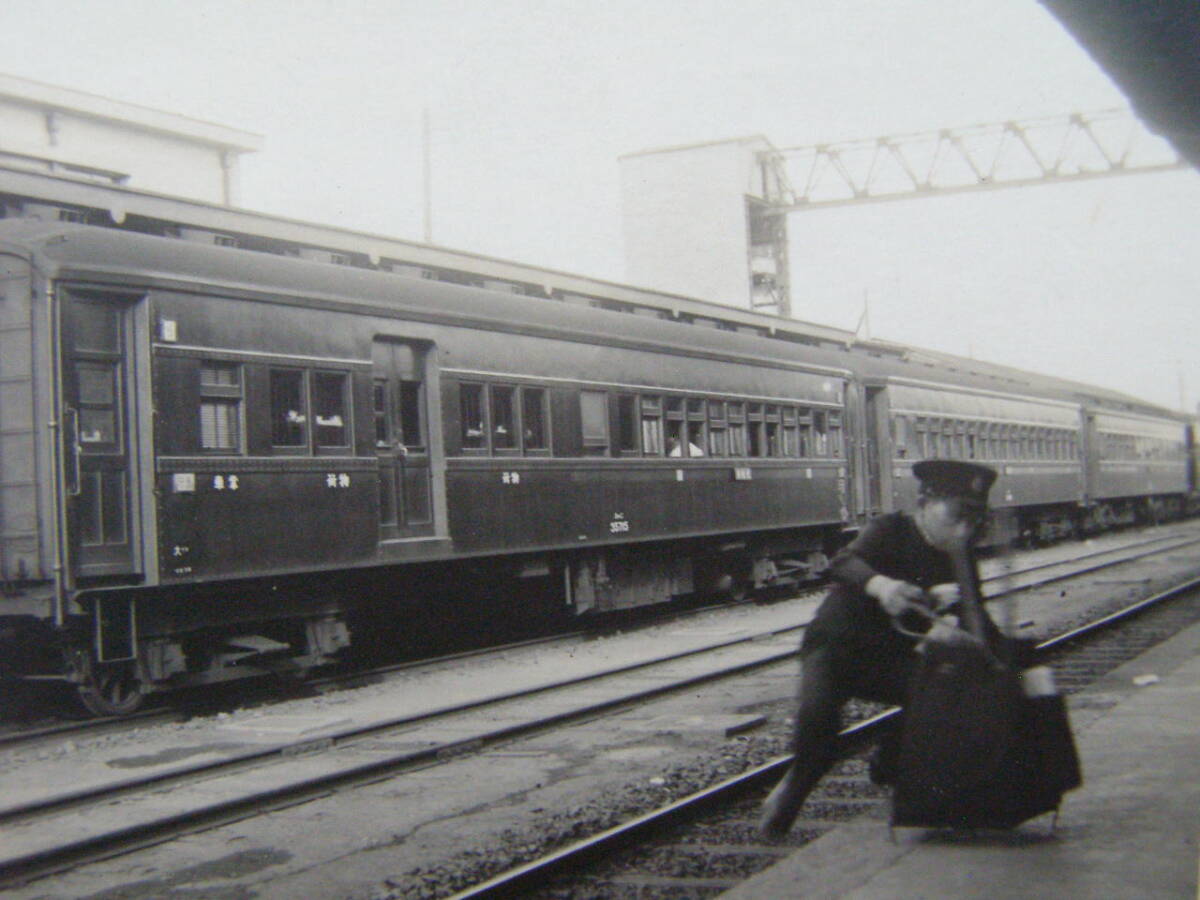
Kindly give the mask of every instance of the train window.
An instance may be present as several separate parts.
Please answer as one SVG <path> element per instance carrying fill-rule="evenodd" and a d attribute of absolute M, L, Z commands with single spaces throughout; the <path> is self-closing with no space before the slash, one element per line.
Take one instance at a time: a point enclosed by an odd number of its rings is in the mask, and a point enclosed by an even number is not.
<path fill-rule="evenodd" d="M 270 369 L 269 376 L 272 445 L 279 448 L 289 448 L 306 447 L 308 443 L 308 413 L 305 386 L 305 374 L 302 370 L 284 369 Z"/>
<path fill-rule="evenodd" d="M 580 404 L 583 448 L 585 455 L 606 455 L 609 447 L 608 397 L 606 392 L 599 391 L 581 390 L 580 395 Z"/>
<path fill-rule="evenodd" d="M 679 457 L 685 455 L 682 449 L 686 435 L 686 429 L 684 419 L 684 404 L 682 398 L 674 397 L 668 397 L 665 401 L 665 417 L 666 445 L 667 455 L 671 457 Z"/>
<path fill-rule="evenodd" d="M 782 411 L 783 420 L 782 427 L 783 444 L 782 455 L 789 457 L 794 457 L 798 455 L 798 444 L 796 422 L 796 411 L 794 407 L 784 407 Z"/>
<path fill-rule="evenodd" d="M 766 455 L 766 448 L 763 427 L 763 405 L 758 403 L 750 403 L 747 408 L 748 455 L 752 457 L 761 457 Z"/>
<path fill-rule="evenodd" d="M 621 394 L 616 396 L 617 412 L 617 448 L 621 453 L 630 454 L 635 454 L 639 451 L 638 440 L 637 398 L 633 395 Z"/>
<path fill-rule="evenodd" d="M 318 448 L 344 448 L 349 446 L 348 411 L 348 377 L 345 373 L 325 372 L 313 372 L 313 408 L 315 428 L 315 443 Z"/>
<path fill-rule="evenodd" d="M 398 416 L 399 439 L 408 451 L 424 452 L 426 442 L 423 421 L 421 382 L 401 380 L 398 384 L 399 391 Z"/>
<path fill-rule="evenodd" d="M 641 415 L 642 451 L 644 455 L 661 455 L 663 451 L 663 436 L 661 399 L 656 396 L 641 396 Z"/>
<path fill-rule="evenodd" d="M 833 457 L 838 458 L 843 455 L 843 445 L 842 416 L 840 412 L 830 412 L 828 416 L 829 440 L 829 446 Z"/>
<path fill-rule="evenodd" d="M 110 314 L 109 307 L 101 303 L 79 302 L 73 304 L 72 315 L 73 341 L 77 350 L 116 353 L 120 352 L 120 318 Z"/>
<path fill-rule="evenodd" d="M 708 414 L 708 455 L 713 456 L 724 457 L 729 455 L 727 424 L 725 402 L 718 400 L 709 400 L 707 404 Z"/>
<path fill-rule="evenodd" d="M 764 408 L 764 442 L 766 455 L 773 457 L 782 456 L 782 448 L 780 432 L 780 414 L 778 406 L 769 405 Z"/>
<path fill-rule="evenodd" d="M 543 388 L 521 387 L 522 403 L 521 407 L 523 438 L 523 446 L 526 451 L 548 450 L 546 420 L 546 393 Z"/>
<path fill-rule="evenodd" d="M 730 402 L 726 404 L 727 427 L 729 455 L 733 457 L 743 457 L 747 455 L 747 435 L 744 404 L 739 402 Z"/>
<path fill-rule="evenodd" d="M 901 459 L 906 458 L 910 451 L 910 446 L 913 442 L 913 437 L 911 433 L 911 424 L 906 416 L 900 415 L 894 415 L 891 420 L 894 451 L 896 458 Z"/>
<path fill-rule="evenodd" d="M 118 441 L 117 430 L 117 370 L 114 364 L 106 362 L 90 362 L 78 361 L 75 370 L 78 381 L 79 439 L 81 443 L 91 445 L 108 445 L 108 448 L 92 446 L 88 449 L 102 451 L 116 445 Z"/>
<path fill-rule="evenodd" d="M 802 407 L 797 410 L 797 452 L 801 458 L 811 456 L 812 440 L 812 413 L 808 408 Z"/>
<path fill-rule="evenodd" d="M 705 455 L 706 433 L 706 401 L 700 398 L 691 398 L 686 401 L 687 417 L 688 455 L 696 457 Z"/>
<path fill-rule="evenodd" d="M 387 408 L 387 379 L 374 379 L 372 387 L 372 413 L 376 446 L 387 446 L 391 442 L 388 425 Z"/>
<path fill-rule="evenodd" d="M 728 421 L 725 417 L 725 404 L 718 401 L 713 401 L 708 403 L 708 456 L 730 456 L 730 431 L 728 431 Z"/>
<path fill-rule="evenodd" d="M 516 391 L 515 387 L 503 385 L 490 385 L 491 413 L 491 427 L 492 449 L 497 451 L 514 450 L 518 447 L 515 422 L 515 407 Z"/>
<path fill-rule="evenodd" d="M 813 451 L 815 456 L 824 457 L 829 455 L 829 438 L 828 415 L 825 410 L 813 410 Z"/>
<path fill-rule="evenodd" d="M 200 449 L 238 453 L 241 448 L 241 409 L 242 399 L 241 368 L 237 363 L 201 362 L 200 373 Z"/>
<path fill-rule="evenodd" d="M 682 447 L 686 436 L 685 422 L 681 420 L 668 419 L 665 424 L 667 445 L 667 456 L 677 458 L 684 455 Z"/>
<path fill-rule="evenodd" d="M 462 383 L 460 387 L 460 411 L 461 445 L 463 449 L 477 451 L 486 449 L 484 385 L 476 383 Z"/>
<path fill-rule="evenodd" d="M 710 456 L 725 457 L 729 455 L 729 444 L 728 423 L 726 416 L 725 403 L 721 401 L 709 401 L 708 406 L 709 413 L 708 432 L 708 451 Z"/>

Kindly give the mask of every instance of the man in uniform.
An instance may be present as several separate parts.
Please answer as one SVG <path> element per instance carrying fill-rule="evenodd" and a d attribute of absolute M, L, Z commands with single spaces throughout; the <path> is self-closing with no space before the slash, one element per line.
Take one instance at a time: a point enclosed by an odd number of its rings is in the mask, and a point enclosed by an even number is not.
<path fill-rule="evenodd" d="M 986 525 L 987 496 L 997 474 L 986 466 L 955 460 L 925 460 L 912 466 L 919 483 L 918 508 L 912 513 L 894 512 L 874 519 L 831 561 L 830 574 L 835 583 L 807 629 L 801 645 L 802 675 L 793 746 L 795 757 L 788 771 L 764 803 L 760 828 L 765 837 L 776 838 L 786 834 L 808 794 L 834 762 L 842 705 L 852 697 L 898 705 L 905 703 L 909 681 L 918 661 L 915 638 L 895 626 L 910 618 L 925 621 L 913 613 L 913 607 L 948 612 L 960 595 L 949 553 L 953 547 L 970 547 L 981 537 Z M 897 751 L 895 739 L 884 742 L 871 777 L 886 782 Z"/>

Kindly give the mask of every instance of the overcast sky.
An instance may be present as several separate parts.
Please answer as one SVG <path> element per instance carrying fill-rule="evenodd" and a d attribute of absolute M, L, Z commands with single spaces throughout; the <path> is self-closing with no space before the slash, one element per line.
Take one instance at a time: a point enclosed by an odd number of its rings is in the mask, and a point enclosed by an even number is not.
<path fill-rule="evenodd" d="M 761 133 L 779 147 L 1122 106 L 1125 99 L 1049 14 L 1033 0 L 636 0 L 454 0 L 447 2 L 373 0 L 0 0 L 7 73 L 229 125 L 264 135 L 264 148 L 244 161 L 242 204 L 253 209 L 412 239 L 422 236 L 421 115 L 427 107 L 432 120 L 435 243 L 622 282 L 624 275 L 617 158 L 637 150 Z M 800 318 L 853 329 L 868 297 L 872 335 L 1106 385 L 1173 407 L 1200 399 L 1200 315 L 1194 297 L 1200 278 L 1200 174 L 1189 171 L 792 214 L 793 313 Z"/>

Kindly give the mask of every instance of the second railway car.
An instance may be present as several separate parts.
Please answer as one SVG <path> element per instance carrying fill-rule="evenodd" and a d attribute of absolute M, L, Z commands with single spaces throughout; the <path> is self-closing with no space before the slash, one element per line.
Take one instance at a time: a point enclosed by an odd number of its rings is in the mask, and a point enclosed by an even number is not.
<path fill-rule="evenodd" d="M 626 305 L 623 312 L 416 278 L 375 266 L 322 262 L 125 230 L 13 219 L 0 221 L 0 675 L 65 678 L 97 713 L 129 712 L 148 691 L 290 666 L 317 666 L 359 638 L 351 618 L 365 612 L 403 627 L 414 609 L 434 604 L 447 585 L 468 582 L 517 597 L 504 616 L 605 612 L 709 590 L 732 592 L 812 572 L 868 516 L 912 502 L 912 462 L 934 456 L 977 459 L 997 467 L 995 539 L 1047 539 L 1088 527 L 1182 513 L 1192 493 L 1191 430 L 1182 416 L 1084 386 L 879 343 L 825 345 L 764 316 L 711 317 L 704 328 L 668 308 Z"/>

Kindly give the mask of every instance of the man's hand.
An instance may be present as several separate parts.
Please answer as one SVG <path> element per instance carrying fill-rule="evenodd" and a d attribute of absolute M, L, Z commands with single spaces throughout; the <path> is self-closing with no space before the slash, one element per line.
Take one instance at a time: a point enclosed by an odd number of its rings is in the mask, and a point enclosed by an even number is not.
<path fill-rule="evenodd" d="M 959 584 L 952 582 L 932 586 L 927 593 L 934 601 L 936 611 L 941 612 L 959 602 L 961 594 Z"/>
<path fill-rule="evenodd" d="M 881 575 L 875 575 L 865 585 L 866 593 L 877 598 L 885 612 L 892 617 L 897 616 L 914 606 L 924 607 L 925 592 L 915 584 Z"/>

